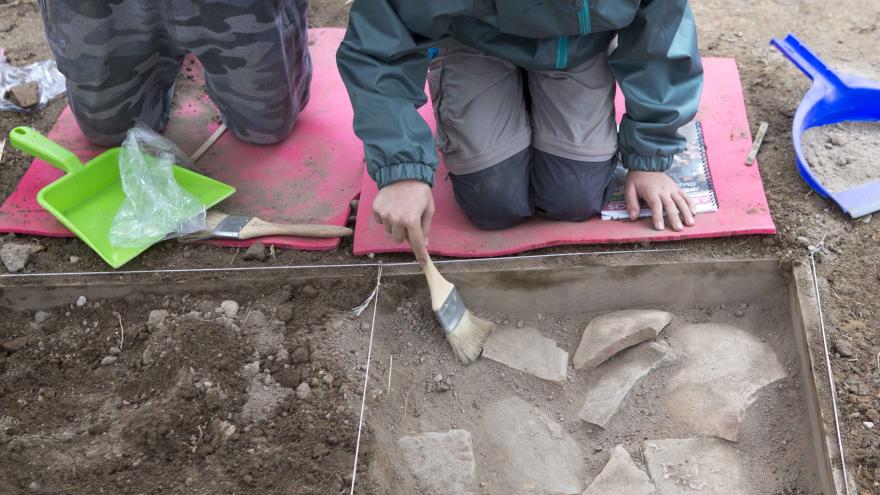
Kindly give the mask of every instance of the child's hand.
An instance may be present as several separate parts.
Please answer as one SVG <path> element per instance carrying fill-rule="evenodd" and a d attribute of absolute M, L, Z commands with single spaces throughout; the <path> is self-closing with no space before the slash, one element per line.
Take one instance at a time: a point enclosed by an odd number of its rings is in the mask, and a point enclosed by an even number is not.
<path fill-rule="evenodd" d="M 624 188 L 624 196 L 630 220 L 637 220 L 640 211 L 639 198 L 644 199 L 651 211 L 655 229 L 664 230 L 664 210 L 674 231 L 683 231 L 682 217 L 685 225 L 689 227 L 695 224 L 694 217 L 696 213 L 694 204 L 690 197 L 681 190 L 676 183 L 663 172 L 651 172 L 630 170 L 627 176 Z"/>
<path fill-rule="evenodd" d="M 395 243 L 402 243 L 405 239 L 409 242 L 418 261 L 423 265 L 428 258 L 427 243 L 427 238 L 434 211 L 434 205 L 431 187 L 426 183 L 414 180 L 405 180 L 388 185 L 381 189 L 375 199 L 372 206 L 375 220 L 384 227 Z"/>

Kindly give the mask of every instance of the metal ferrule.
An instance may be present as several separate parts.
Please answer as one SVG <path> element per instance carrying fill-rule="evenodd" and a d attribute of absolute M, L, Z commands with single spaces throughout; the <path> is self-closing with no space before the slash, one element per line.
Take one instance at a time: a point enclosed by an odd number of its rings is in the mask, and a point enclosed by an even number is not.
<path fill-rule="evenodd" d="M 251 219 L 250 217 L 235 215 L 230 215 L 221 221 L 213 231 L 213 237 L 218 238 L 223 238 L 238 239 L 241 230 Z"/>
<path fill-rule="evenodd" d="M 466 308 L 456 288 L 454 287 L 443 304 L 435 313 L 436 317 L 447 335 L 451 334 L 456 328 L 465 314 Z"/>

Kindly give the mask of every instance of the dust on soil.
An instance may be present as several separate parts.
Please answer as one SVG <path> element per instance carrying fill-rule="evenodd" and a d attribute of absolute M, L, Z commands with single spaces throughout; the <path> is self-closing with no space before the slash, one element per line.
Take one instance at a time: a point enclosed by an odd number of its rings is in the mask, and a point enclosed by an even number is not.
<path fill-rule="evenodd" d="M 38 493 L 156 493 L 278 493 L 315 494 L 342 493 L 351 481 L 359 402 L 357 365 L 364 340 L 361 323 L 347 311 L 369 292 L 367 285 L 328 283 L 296 288 L 285 286 L 248 295 L 216 293 L 118 299 L 46 308 L 49 315 L 15 312 L 0 323 L 0 339 L 6 352 L 0 352 L 0 493 L 22 493 L 35 482 L 41 487 Z M 370 435 L 365 437 L 360 464 L 365 471 L 370 465 Z M 324 334 L 337 333 L 344 326 L 350 336 L 344 348 Z M 237 299 L 237 313 L 224 313 L 225 299 Z M 371 492 L 369 480 L 364 480 L 363 489 Z"/>
<path fill-rule="evenodd" d="M 861 0 L 838 0 L 832 10 L 824 0 L 783 1 L 779 0 L 692 0 L 691 5 L 695 14 L 703 56 L 735 57 L 739 67 L 750 122 L 767 121 L 771 126 L 759 156 L 760 168 L 772 215 L 779 231 L 778 236 L 693 240 L 673 244 L 657 243 L 651 247 L 679 247 L 687 251 L 663 255 L 668 261 L 775 257 L 790 260 L 805 256 L 804 240 L 811 244 L 825 238 L 825 249 L 820 253 L 818 267 L 826 320 L 834 352 L 832 362 L 840 400 L 843 433 L 849 468 L 863 493 L 874 493 L 880 480 L 880 428 L 865 429 L 864 420 L 880 424 L 880 369 L 876 357 L 880 352 L 880 298 L 870 296 L 880 293 L 880 233 L 877 221 L 853 222 L 838 211 L 834 205 L 812 193 L 797 174 L 790 132 L 791 118 L 811 82 L 768 44 L 769 40 L 792 31 L 834 68 L 880 81 L 880 61 L 876 57 L 876 48 L 880 43 L 880 3 Z M 351 240 L 345 240 L 335 252 L 303 252 L 280 250 L 264 264 L 243 261 L 233 250 L 206 245 L 195 246 L 166 243 L 152 249 L 128 265 L 131 269 L 146 269 L 352 263 Z M 12 63 L 22 65 L 49 57 L 37 8 L 32 2 L 10 8 L 8 1 L 0 0 L 0 41 Z M 107 269 L 99 257 L 78 241 L 70 239 L 38 239 L 46 249 L 32 257 L 27 272 L 103 271 Z M 30 114 L 0 113 L 0 133 L 5 134 L 16 125 L 30 125 L 46 133 L 67 102 L 61 97 L 41 111 Z M 5 198 L 13 189 L 31 160 L 7 146 L 0 168 L 0 197 Z M 343 26 L 347 14 L 344 0 L 313 0 L 310 19 L 313 27 Z M 607 250 L 607 246 L 544 249 L 535 253 L 581 252 Z M 410 260 L 402 255 L 382 255 L 377 258 L 386 261 Z M 640 246 L 627 244 L 610 248 L 629 249 Z M 638 256 L 630 255 L 618 258 L 637 262 Z"/>
<path fill-rule="evenodd" d="M 838 192 L 880 179 L 880 124 L 861 122 L 843 122 L 836 124 L 811 128 L 804 133 L 802 145 L 808 164 L 824 186 L 833 192 Z"/>

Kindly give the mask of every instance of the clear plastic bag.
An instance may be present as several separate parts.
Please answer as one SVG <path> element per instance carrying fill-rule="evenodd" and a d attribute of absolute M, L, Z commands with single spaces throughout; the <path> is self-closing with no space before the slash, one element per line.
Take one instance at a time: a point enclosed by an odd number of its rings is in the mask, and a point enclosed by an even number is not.
<path fill-rule="evenodd" d="M 58 71 L 54 58 L 34 63 L 24 67 L 17 67 L 11 66 L 6 63 L 5 53 L 0 48 L 0 111 L 28 112 L 34 109 L 41 109 L 50 101 L 66 90 L 66 78 Z M 34 108 L 28 109 L 22 108 L 3 98 L 9 89 L 29 82 L 36 82 L 39 86 L 39 102 Z"/>
<path fill-rule="evenodd" d="M 117 248 L 149 246 L 161 240 L 178 237 L 205 229 L 205 205 L 194 196 L 179 186 L 174 178 L 172 167 L 175 163 L 186 168 L 193 168 L 189 158 L 176 146 L 145 125 L 140 123 L 128 131 L 119 153 L 120 178 L 126 198 L 121 205 L 111 225 L 109 236 L 110 244 Z"/>

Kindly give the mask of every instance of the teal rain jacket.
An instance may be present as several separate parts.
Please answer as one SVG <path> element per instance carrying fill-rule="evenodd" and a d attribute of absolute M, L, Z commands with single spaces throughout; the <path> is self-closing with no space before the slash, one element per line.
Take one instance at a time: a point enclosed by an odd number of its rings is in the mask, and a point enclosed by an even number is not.
<path fill-rule="evenodd" d="M 450 38 L 475 49 L 498 57 L 528 70 L 566 70 L 608 49 L 616 34 L 619 43 L 609 58 L 609 66 L 625 97 L 627 111 L 619 128 L 619 149 L 624 166 L 633 170 L 661 171 L 670 168 L 674 154 L 684 148 L 685 141 L 676 131 L 695 116 L 703 82 L 694 19 L 687 0 L 354 0 L 347 32 L 337 54 L 337 63 L 354 107 L 354 131 L 364 141 L 367 170 L 380 188 L 399 180 L 414 179 L 433 184 L 438 158 L 431 131 L 416 110 L 427 102 L 425 91 L 430 49 Z"/>

